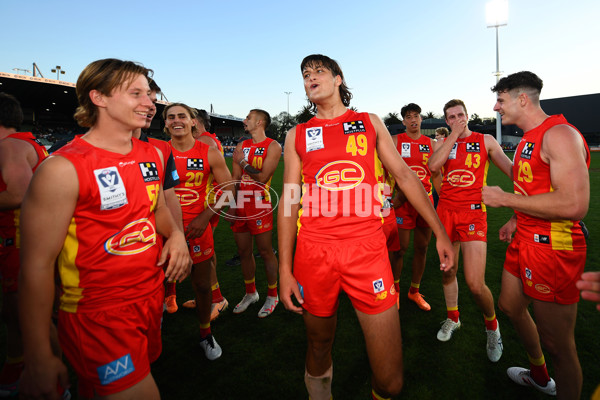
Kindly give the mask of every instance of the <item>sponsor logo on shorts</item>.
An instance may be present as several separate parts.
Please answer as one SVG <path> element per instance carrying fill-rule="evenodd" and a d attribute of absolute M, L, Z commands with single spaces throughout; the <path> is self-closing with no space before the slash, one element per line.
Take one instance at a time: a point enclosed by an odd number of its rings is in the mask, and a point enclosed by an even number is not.
<path fill-rule="evenodd" d="M 344 134 L 349 134 L 353 133 L 366 132 L 363 121 L 359 119 L 359 121 L 344 122 L 343 125 Z"/>
<path fill-rule="evenodd" d="M 548 235 L 544 235 L 534 234 L 534 240 L 536 243 L 549 244 L 550 242 L 550 238 Z"/>
<path fill-rule="evenodd" d="M 271 224 L 269 223 L 267 223 L 262 226 L 266 229 L 267 229 L 271 227 Z"/>
<path fill-rule="evenodd" d="M 262 220 L 258 219 L 260 220 L 256 220 L 256 224 L 257 226 L 261 226 L 262 224 Z"/>
<path fill-rule="evenodd" d="M 480 143 L 478 142 L 467 142 L 466 145 L 466 152 L 480 152 Z"/>
<path fill-rule="evenodd" d="M 481 237 L 484 237 L 485 235 L 486 234 L 482 231 L 477 231 L 477 235 Z"/>
<path fill-rule="evenodd" d="M 533 283 L 531 282 L 533 281 L 527 280 L 526 281 L 527 286 L 531 287 Z"/>
<path fill-rule="evenodd" d="M 154 226 L 146 217 L 132 222 L 128 224 L 119 232 L 111 237 L 105 242 L 104 247 L 105 251 L 114 255 L 129 255 L 138 254 L 143 252 L 156 244 L 156 231 Z"/>
<path fill-rule="evenodd" d="M 427 177 L 428 170 L 423 166 L 417 165 L 413 165 L 415 166 L 410 166 L 411 170 L 418 176 L 421 181 L 424 181 Z"/>
<path fill-rule="evenodd" d="M 403 225 L 403 218 L 401 217 L 396 217 L 396 223 L 399 225 Z"/>
<path fill-rule="evenodd" d="M 389 290 L 390 294 L 391 296 L 392 294 L 392 296 L 396 294 L 395 284 L 392 284 Z"/>
<path fill-rule="evenodd" d="M 525 268 L 525 277 L 530 280 L 532 279 L 532 273 L 530 269 L 529 268 Z"/>
<path fill-rule="evenodd" d="M 471 210 L 477 210 L 482 209 L 482 205 L 480 203 L 478 204 L 471 204 L 470 206 Z"/>
<path fill-rule="evenodd" d="M 386 299 L 387 297 L 388 292 L 387 291 L 383 291 L 383 292 L 377 294 L 375 300 L 376 301 L 382 301 Z"/>
<path fill-rule="evenodd" d="M 474 173 L 468 170 L 460 169 L 452 171 L 448 174 L 447 179 L 448 183 L 456 187 L 467 187 L 471 186 L 475 183 L 476 179 Z"/>
<path fill-rule="evenodd" d="M 138 164 L 143 177 L 145 183 L 146 182 L 159 181 L 159 177 L 158 170 L 155 162 L 143 162 Z"/>
<path fill-rule="evenodd" d="M 203 254 L 205 255 L 209 255 L 212 251 L 212 248 L 207 248 L 209 249 L 204 250 Z"/>
<path fill-rule="evenodd" d="M 193 253 L 200 253 L 201 251 L 201 247 L 198 245 L 194 245 L 192 248 Z"/>
<path fill-rule="evenodd" d="M 298 286 L 300 293 L 301 297 L 304 298 L 304 291 L 303 287 L 300 283 L 298 283 L 297 282 Z"/>
<path fill-rule="evenodd" d="M 469 231 L 473 231 L 475 230 L 475 226 L 474 224 L 470 224 L 469 227 Z"/>
<path fill-rule="evenodd" d="M 527 160 L 531 159 L 532 154 L 535 146 L 535 143 L 530 142 L 526 142 L 521 152 L 520 157 Z"/>
<path fill-rule="evenodd" d="M 536 284 L 535 286 L 535 290 L 542 294 L 547 294 L 551 293 L 551 289 L 547 286 L 543 284 Z"/>
<path fill-rule="evenodd" d="M 385 290 L 383 281 L 380 277 L 380 279 L 375 280 L 372 282 L 373 288 L 374 293 L 379 293 Z"/>
<path fill-rule="evenodd" d="M 102 366 L 97 367 L 97 371 L 100 382 L 103 385 L 107 385 L 119 379 L 132 373 L 135 369 L 130 354 L 128 354 L 120 358 Z"/>

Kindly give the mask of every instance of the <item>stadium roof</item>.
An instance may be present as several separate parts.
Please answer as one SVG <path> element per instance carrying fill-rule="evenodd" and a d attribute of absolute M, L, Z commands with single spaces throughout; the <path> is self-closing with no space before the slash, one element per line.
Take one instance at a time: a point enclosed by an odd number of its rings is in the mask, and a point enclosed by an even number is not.
<path fill-rule="evenodd" d="M 38 124 L 47 127 L 79 128 L 72 117 L 78 105 L 75 89 L 75 84 L 68 82 L 36 76 L 29 76 L 10 73 L 0 72 L 0 92 L 9 93 L 18 99 L 24 112 L 25 119 L 24 124 L 32 126 Z M 232 133 L 242 130 L 242 119 L 234 116 L 209 113 L 213 126 L 219 127 L 223 134 L 227 134 L 228 129 L 223 132 L 224 127 L 230 128 Z M 161 115 L 164 108 L 168 103 L 158 99 L 157 106 L 157 116 Z M 160 118 L 154 119 L 151 129 L 161 129 L 162 125 Z"/>

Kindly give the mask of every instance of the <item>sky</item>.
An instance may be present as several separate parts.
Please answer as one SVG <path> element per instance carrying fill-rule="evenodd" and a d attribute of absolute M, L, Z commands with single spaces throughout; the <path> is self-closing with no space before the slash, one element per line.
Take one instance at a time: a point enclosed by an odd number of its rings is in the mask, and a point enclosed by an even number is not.
<path fill-rule="evenodd" d="M 444 103 L 453 98 L 463 99 L 470 114 L 476 113 L 481 117 L 493 117 L 494 94 L 489 89 L 495 84 L 496 58 L 495 28 L 486 28 L 485 6 L 489 0 L 354 1 L 236 0 L 123 1 L 105 0 L 101 2 L 29 0 L 26 4 L 18 1 L 0 0 L 3 36 L 0 42 L 0 72 L 16 73 L 13 68 L 31 69 L 35 61 L 45 78 L 57 78 L 50 70 L 59 64 L 65 72 L 61 80 L 75 82 L 85 66 L 95 60 L 109 57 L 137 61 L 154 70 L 154 76 L 169 102 L 178 101 L 216 113 L 244 118 L 252 107 L 265 109 L 273 116 L 285 111 L 296 114 L 306 103 L 300 68 L 301 59 L 310 54 L 324 54 L 338 61 L 354 96 L 351 106 L 383 117 L 391 112 L 399 113 L 402 106 L 412 102 L 419 104 L 423 111 L 441 115 Z M 499 28 L 500 71 L 505 75 L 523 70 L 533 71 L 545 81 L 541 99 L 600 93 L 599 65 L 600 2 L 596 0 L 509 0 L 508 25 Z"/>

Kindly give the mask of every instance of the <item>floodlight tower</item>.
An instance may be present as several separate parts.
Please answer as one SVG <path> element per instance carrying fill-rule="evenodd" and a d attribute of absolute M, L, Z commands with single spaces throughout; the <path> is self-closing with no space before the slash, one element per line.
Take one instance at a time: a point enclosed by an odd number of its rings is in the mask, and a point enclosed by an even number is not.
<path fill-rule="evenodd" d="M 496 82 L 497 84 L 502 74 L 499 69 L 499 51 L 498 28 L 507 25 L 508 17 L 508 0 L 492 0 L 486 4 L 486 19 L 488 28 L 495 28 L 496 36 Z M 502 144 L 501 119 L 499 112 L 497 112 L 496 119 L 496 134 L 497 140 L 500 145 Z"/>

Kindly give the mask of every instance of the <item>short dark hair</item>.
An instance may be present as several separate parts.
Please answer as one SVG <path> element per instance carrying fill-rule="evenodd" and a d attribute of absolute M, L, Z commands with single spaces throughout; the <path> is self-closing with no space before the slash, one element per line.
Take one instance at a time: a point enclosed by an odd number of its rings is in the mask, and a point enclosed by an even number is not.
<path fill-rule="evenodd" d="M 206 131 L 210 131 L 211 124 L 210 120 L 210 116 L 207 111 L 203 109 L 199 109 L 198 111 L 197 109 L 197 119 L 198 119 L 200 123 L 202 123 Z"/>
<path fill-rule="evenodd" d="M 266 130 L 270 124 L 271 123 L 271 119 L 269 114 L 267 111 L 260 109 L 253 109 L 249 111 L 252 112 L 254 112 L 259 114 L 265 123 L 264 129 Z"/>
<path fill-rule="evenodd" d="M 539 98 L 543 85 L 543 81 L 535 74 L 529 71 L 523 71 L 511 74 L 499 80 L 496 85 L 491 88 L 492 92 L 498 93 L 518 91 L 519 92 L 524 92 L 537 103 L 539 103 Z M 513 96 L 514 92 L 510 95 Z"/>
<path fill-rule="evenodd" d="M 468 114 L 466 107 L 466 106 L 462 100 L 458 99 L 452 99 L 446 103 L 443 109 L 444 114 L 444 118 L 446 118 L 446 113 L 447 109 L 457 106 L 462 106 L 466 114 Z"/>
<path fill-rule="evenodd" d="M 419 114 L 420 116 L 421 111 L 421 107 L 414 103 L 410 103 L 401 108 L 401 115 L 403 119 L 405 119 L 404 118 L 408 112 L 415 112 Z"/>
<path fill-rule="evenodd" d="M 150 91 L 153 92 L 158 93 L 156 94 L 162 93 L 161 88 L 159 87 L 154 79 L 149 79 L 149 83 Z"/>
<path fill-rule="evenodd" d="M 301 63 L 301 72 L 303 72 L 306 67 L 315 68 L 321 66 L 330 70 L 334 77 L 338 75 L 342 78 L 342 83 L 339 88 L 340 97 L 344 106 L 348 107 L 353 96 L 347 85 L 341 68 L 337 62 L 329 57 L 321 54 L 313 54 L 305 57 Z M 316 105 L 309 100 L 310 109 L 314 112 L 318 111 Z"/>
<path fill-rule="evenodd" d="M 6 93 L 0 92 L 0 126 L 7 128 L 13 128 L 16 130 L 20 130 L 24 117 L 19 101 L 15 97 L 11 95 Z"/>

